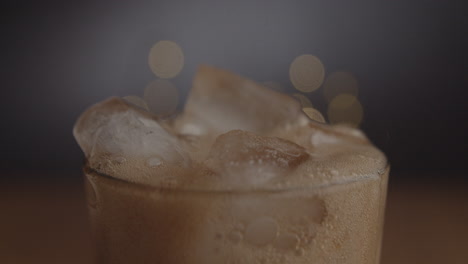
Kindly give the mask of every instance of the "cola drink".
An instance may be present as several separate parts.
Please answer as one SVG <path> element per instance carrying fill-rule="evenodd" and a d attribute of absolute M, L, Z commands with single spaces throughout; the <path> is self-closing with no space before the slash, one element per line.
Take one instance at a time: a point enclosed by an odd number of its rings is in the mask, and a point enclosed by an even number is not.
<path fill-rule="evenodd" d="M 322 263 L 375 264 L 379 262 L 385 201 L 389 168 L 384 154 L 374 147 L 360 130 L 340 125 L 331 125 L 309 120 L 296 100 L 226 71 L 207 66 L 200 66 L 183 112 L 173 119 L 162 119 L 124 100 L 114 97 L 92 106 L 81 115 L 74 128 L 74 134 L 86 157 L 84 172 L 89 209 L 97 252 L 96 263 L 166 263 L 170 264 L 249 263 Z"/>

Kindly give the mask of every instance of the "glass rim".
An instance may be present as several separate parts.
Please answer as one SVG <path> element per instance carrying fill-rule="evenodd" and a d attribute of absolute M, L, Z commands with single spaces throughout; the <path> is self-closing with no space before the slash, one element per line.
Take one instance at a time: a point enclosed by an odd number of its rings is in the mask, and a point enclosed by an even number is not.
<path fill-rule="evenodd" d="M 217 187 L 212 188 L 206 187 L 205 188 L 191 187 L 186 185 L 182 186 L 174 186 L 154 185 L 138 182 L 131 181 L 106 174 L 92 168 L 86 163 L 83 166 L 83 171 L 85 175 L 92 174 L 112 181 L 141 189 L 152 190 L 156 192 L 177 193 L 224 194 L 256 194 L 263 193 L 276 194 L 292 192 L 328 190 L 333 188 L 361 182 L 368 180 L 381 178 L 384 175 L 390 171 L 390 165 L 387 159 L 384 168 L 376 171 L 376 174 L 370 175 L 364 175 L 345 180 L 337 180 L 330 182 L 315 184 L 306 184 L 283 187 L 266 187 L 264 186 L 248 188 L 241 188 L 237 187 L 233 188 L 229 188 L 225 187 L 221 188 Z"/>

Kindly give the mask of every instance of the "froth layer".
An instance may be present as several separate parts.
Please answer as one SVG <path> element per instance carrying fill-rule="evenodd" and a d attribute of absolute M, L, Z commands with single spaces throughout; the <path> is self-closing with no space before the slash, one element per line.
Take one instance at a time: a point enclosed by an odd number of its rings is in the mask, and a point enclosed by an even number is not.
<path fill-rule="evenodd" d="M 258 150 L 255 159 L 249 159 L 249 154 L 241 150 L 237 153 L 221 146 L 216 146 L 232 155 L 241 155 L 237 157 L 227 156 L 221 152 L 207 153 L 205 158 L 200 158 L 201 161 L 192 161 L 187 167 L 174 165 L 161 161 L 156 157 L 135 158 L 111 155 L 104 155 L 88 165 L 99 172 L 122 180 L 166 188 L 179 188 L 193 190 L 236 190 L 259 189 L 272 190 L 276 189 L 309 187 L 314 186 L 318 187 L 349 182 L 379 176 L 387 166 L 385 156 L 357 131 L 348 133 L 344 130 L 352 128 L 347 128 L 308 123 L 307 127 L 309 142 L 304 143 L 304 135 L 297 136 L 289 135 L 288 140 L 277 138 L 286 142 L 298 142 L 293 144 L 303 151 L 286 156 L 277 158 L 280 163 L 276 165 L 277 159 L 273 160 L 272 164 L 268 164 L 268 157 L 260 158 L 262 149 Z M 188 155 L 195 155 L 200 154 L 199 150 L 194 150 Z M 297 144 L 302 142 L 302 146 Z M 259 165 L 259 161 L 264 163 Z M 212 161 L 216 158 L 216 162 Z"/>
<path fill-rule="evenodd" d="M 202 65 L 195 78 L 193 86 L 184 111 L 172 120 L 161 120 L 147 112 L 118 98 L 111 98 L 93 106 L 83 113 L 75 125 L 74 135 L 86 155 L 89 167 L 97 172 L 126 181 L 163 187 L 210 190 L 278 189 L 328 185 L 357 180 L 368 177 L 375 177 L 386 168 L 386 157 L 371 144 L 361 131 L 344 126 L 331 126 L 311 120 L 300 110 L 300 105 L 296 100 L 226 71 Z"/>

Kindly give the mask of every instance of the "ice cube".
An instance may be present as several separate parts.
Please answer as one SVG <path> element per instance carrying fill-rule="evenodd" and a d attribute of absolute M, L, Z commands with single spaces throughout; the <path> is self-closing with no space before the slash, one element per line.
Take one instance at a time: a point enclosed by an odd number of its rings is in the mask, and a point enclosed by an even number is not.
<path fill-rule="evenodd" d="M 207 66 L 200 66 L 193 82 L 193 87 L 189 96 L 182 116 L 177 120 L 176 125 L 178 131 L 182 133 L 193 131 L 198 134 L 206 134 L 211 133 L 215 135 L 221 134 L 235 129 L 239 129 L 264 134 L 270 131 L 275 127 L 285 125 L 296 120 L 297 116 L 302 114 L 300 104 L 294 99 L 286 95 L 271 90 L 252 81 L 243 78 L 227 71 Z"/>
<path fill-rule="evenodd" d="M 272 137 L 260 136 L 250 132 L 238 130 L 234 130 L 219 136 L 216 140 L 210 151 L 206 164 L 215 172 L 221 176 L 221 180 L 229 184 L 245 184 L 256 185 L 265 183 L 288 172 L 292 172 L 295 168 L 309 158 L 309 155 L 304 148 L 292 142 L 283 139 Z"/>
<path fill-rule="evenodd" d="M 186 166 L 191 162 L 183 147 L 173 134 L 157 122 L 151 114 L 138 108 L 133 107 L 120 98 L 113 97 L 97 104 L 91 107 L 82 114 L 74 126 L 73 134 L 88 160 L 96 160 L 106 156 L 122 157 L 133 159 L 148 159 L 159 160 L 163 163 L 174 164 Z"/>

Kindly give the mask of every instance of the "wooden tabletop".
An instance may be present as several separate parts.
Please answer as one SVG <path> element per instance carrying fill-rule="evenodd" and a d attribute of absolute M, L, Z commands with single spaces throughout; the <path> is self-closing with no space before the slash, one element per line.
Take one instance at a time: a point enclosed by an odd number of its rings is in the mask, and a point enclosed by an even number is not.
<path fill-rule="evenodd" d="M 81 182 L 51 181 L 37 181 L 24 180 L 20 181 L 0 183 L 0 264 L 55 264 L 82 264 L 91 263 L 92 248 L 90 246 L 89 231 L 83 190 Z M 468 183 L 460 181 L 443 182 L 421 178 L 417 180 L 406 180 L 390 181 L 387 205 L 382 260 L 382 264 L 468 264 Z"/>

